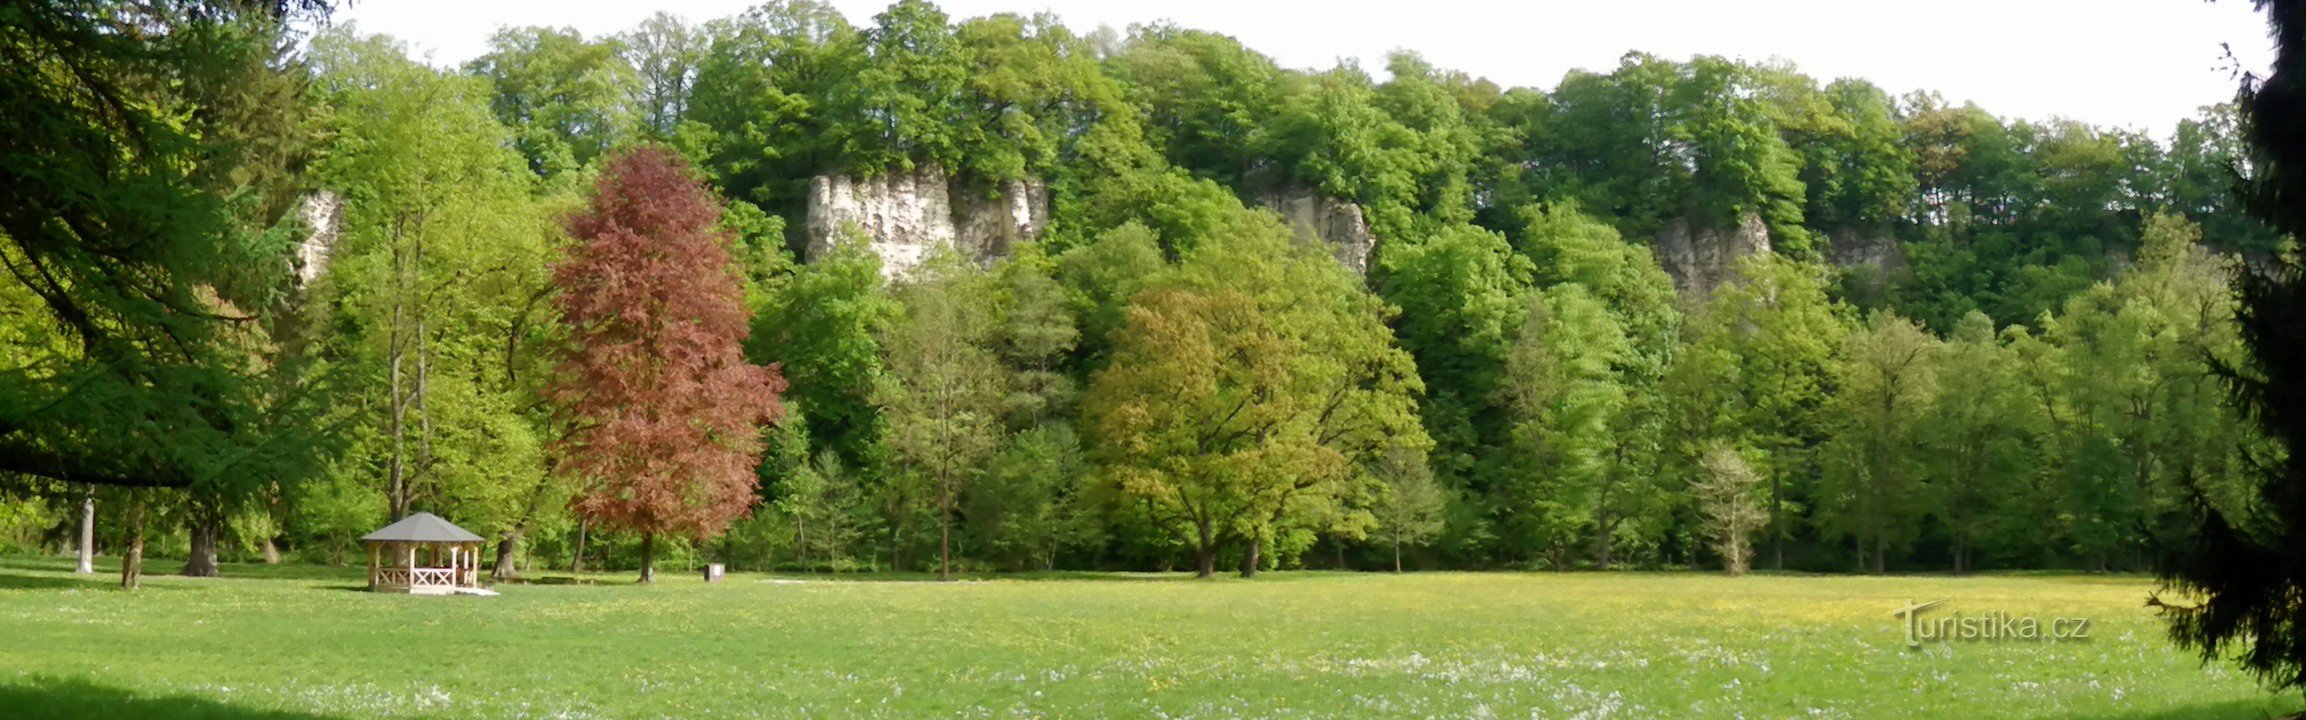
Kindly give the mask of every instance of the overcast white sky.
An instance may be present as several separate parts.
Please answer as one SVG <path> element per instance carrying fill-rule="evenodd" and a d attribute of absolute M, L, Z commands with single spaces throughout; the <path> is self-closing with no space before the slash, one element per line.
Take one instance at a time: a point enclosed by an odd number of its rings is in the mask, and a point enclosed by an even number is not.
<path fill-rule="evenodd" d="M 2164 134 L 2198 107 L 2232 98 L 2235 67 L 2261 71 L 2272 57 L 2262 21 L 2247 0 L 1941 0 L 1920 3 L 1877 0 L 1426 0 L 1371 2 L 1288 0 L 943 0 L 939 5 L 956 18 L 1006 12 L 1053 11 L 1078 31 L 1159 20 L 1225 33 L 1291 67 L 1329 67 L 1342 58 L 1360 58 L 1371 71 L 1381 71 L 1383 55 L 1394 48 L 1419 51 L 1432 62 L 1511 86 L 1551 87 L 1571 68 L 1608 69 L 1627 51 L 1637 49 L 1676 59 L 1705 53 L 1756 60 L 1785 58 L 1819 79 L 1866 77 L 1894 93 L 1935 89 L 1954 101 L 1972 100 L 1996 114 L 2037 119 L 2061 116 Z M 591 3 L 583 0 L 354 0 L 336 19 L 408 41 L 438 64 L 459 63 L 483 52 L 487 36 L 503 25 L 573 26 L 590 36 L 621 31 L 661 8 L 696 22 L 738 13 L 758 0 L 672 0 Z M 883 0 L 832 0 L 860 26 L 888 4 Z"/>

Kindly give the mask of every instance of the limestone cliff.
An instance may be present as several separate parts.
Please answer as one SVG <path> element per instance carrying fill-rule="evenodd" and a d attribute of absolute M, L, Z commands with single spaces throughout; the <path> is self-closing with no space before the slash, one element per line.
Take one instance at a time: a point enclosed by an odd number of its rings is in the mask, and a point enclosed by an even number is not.
<path fill-rule="evenodd" d="M 953 205 L 951 216 L 955 225 L 955 245 L 967 256 L 982 259 L 1005 257 L 1015 245 L 1036 240 L 1047 227 L 1050 203 L 1046 184 L 1037 180 L 1011 180 L 990 191 L 960 187 L 950 188 Z"/>
<path fill-rule="evenodd" d="M 898 171 L 867 178 L 844 175 L 822 175 L 811 180 L 806 221 L 809 253 L 812 257 L 824 252 L 845 228 L 853 227 L 864 234 L 873 252 L 882 259 L 884 277 L 897 278 L 919 264 L 935 247 L 950 246 L 981 262 L 1006 255 L 1012 245 L 1036 239 L 1047 226 L 1048 200 L 1046 185 L 1038 180 L 1009 181 L 987 191 L 950 178 L 937 166 L 925 165 L 908 172 Z"/>
<path fill-rule="evenodd" d="M 1653 246 L 1661 266 L 1674 280 L 1677 288 L 1685 296 L 1702 299 L 1735 277 L 1737 260 L 1746 256 L 1771 252 L 1771 240 L 1766 226 L 1758 215 L 1748 213 L 1734 228 L 1696 228 L 1689 220 L 1679 218 L 1669 221 L 1656 237 Z"/>
<path fill-rule="evenodd" d="M 1827 260 L 1836 267 L 1846 269 L 1867 267 L 1886 272 L 1894 272 L 1906 268 L 1906 257 L 1896 238 L 1882 232 L 1865 232 L 1853 228 L 1836 231 L 1827 236 Z"/>
<path fill-rule="evenodd" d="M 1278 213 L 1295 232 L 1300 242 L 1320 242 L 1330 247 L 1340 263 L 1357 273 L 1366 274 L 1370 257 L 1377 241 L 1358 205 L 1321 194 L 1311 188 L 1291 187 L 1261 195 L 1258 199 L 1261 205 Z"/>
<path fill-rule="evenodd" d="M 299 217 L 311 232 L 298 246 L 291 263 L 291 270 L 296 280 L 296 287 L 300 290 L 308 286 L 321 275 L 325 269 L 338 238 L 341 198 L 332 191 L 322 190 L 306 196 L 298 209 Z"/>

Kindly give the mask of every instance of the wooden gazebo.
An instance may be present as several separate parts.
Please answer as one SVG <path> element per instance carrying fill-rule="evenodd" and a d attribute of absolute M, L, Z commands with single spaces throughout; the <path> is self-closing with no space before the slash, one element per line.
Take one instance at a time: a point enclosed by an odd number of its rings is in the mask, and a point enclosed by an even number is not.
<path fill-rule="evenodd" d="M 434 595 L 461 593 L 494 594 L 478 590 L 476 567 L 484 539 L 430 513 L 418 512 L 361 538 L 369 551 L 370 591 Z"/>

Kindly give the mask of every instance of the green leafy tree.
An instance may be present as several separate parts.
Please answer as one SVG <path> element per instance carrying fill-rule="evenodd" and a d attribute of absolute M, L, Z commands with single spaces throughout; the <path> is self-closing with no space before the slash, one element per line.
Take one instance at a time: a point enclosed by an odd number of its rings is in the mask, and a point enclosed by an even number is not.
<path fill-rule="evenodd" d="M 1356 466 L 1388 442 L 1407 437 L 1423 446 L 1414 415 L 1414 396 L 1420 389 L 1411 359 L 1392 344 L 1384 306 L 1358 287 L 1358 280 L 1319 249 L 1294 246 L 1288 230 L 1269 219 L 1244 225 L 1253 231 L 1203 238 L 1194 253 L 1131 302 L 1128 325 L 1116 335 L 1110 362 L 1093 376 L 1083 412 L 1109 478 L 1157 524 L 1187 541 L 1201 576 L 1213 575 L 1220 545 L 1243 545 L 1243 575 L 1254 575 L 1273 541 L 1298 531 L 1359 532 L 1369 524 L 1367 510 L 1354 506 L 1371 480 Z"/>
<path fill-rule="evenodd" d="M 127 9 L 38 1 L 0 13 L 0 36 L 15 69 L 0 84 L 12 110 L 0 122 L 0 186 L 11 200 L 0 212 L 0 266 L 40 309 L 7 324 L 35 328 L 45 338 L 0 366 L 0 474 L 110 485 L 185 488 L 199 512 L 189 514 L 195 553 L 186 570 L 211 575 L 217 535 L 233 507 L 262 488 L 304 479 L 333 443 L 314 399 L 324 375 L 308 362 L 289 254 L 299 223 L 286 217 L 300 188 L 294 171 L 310 158 L 314 131 L 290 28 L 325 16 L 326 5 L 189 2 Z M 142 543 L 137 540 L 123 569 L 124 586 L 136 586 Z M 136 512 L 129 534 L 141 539 L 145 513 Z M 160 494 L 136 493 L 131 505 L 141 508 Z"/>
<path fill-rule="evenodd" d="M 955 29 L 955 37 L 970 64 L 963 101 L 969 121 L 954 129 L 960 136 L 958 171 L 982 182 L 1049 176 L 1065 170 L 1066 161 L 1081 160 L 1084 146 L 1104 141 L 1115 133 L 1125 137 L 1138 135 L 1135 110 L 1126 103 L 1121 85 L 1102 70 L 1096 50 L 1049 14 L 1026 16 L 1001 14 L 962 21 Z"/>
<path fill-rule="evenodd" d="M 1718 290 L 1708 304 L 1688 319 L 1688 344 L 1665 385 L 1675 402 L 1672 425 L 1682 438 L 1721 440 L 1767 453 L 1768 465 L 1757 469 L 1768 482 L 1771 533 L 1770 564 L 1782 568 L 1793 513 L 1801 511 L 1813 453 L 1826 436 L 1825 407 L 1849 322 L 1843 309 L 1826 295 L 1823 275 L 1819 268 L 1772 256 L 1757 256 L 1740 261 L 1741 280 Z M 1693 456 L 1701 447 L 1683 446 Z"/>
<path fill-rule="evenodd" d="M 359 38 L 338 32 L 314 40 L 314 60 L 323 70 L 319 84 L 336 120 L 329 157 L 315 170 L 341 193 L 339 243 L 324 282 L 333 305 L 343 365 L 361 380 L 353 433 L 362 452 L 340 458 L 349 473 L 378 477 L 391 519 L 420 507 L 456 515 L 462 523 L 512 534 L 534 489 L 546 484 L 541 418 L 527 412 L 544 360 L 533 346 L 546 324 L 543 303 L 557 241 L 546 207 L 530 198 L 532 181 L 488 110 L 489 89 L 477 80 L 442 74 L 408 59 L 400 46 L 380 37 Z M 555 506 L 565 495 L 542 500 Z"/>
<path fill-rule="evenodd" d="M 959 41 L 946 15 L 926 0 L 900 0 L 874 18 L 875 24 L 861 33 L 862 54 L 843 82 L 832 86 L 826 99 L 831 135 L 828 140 L 841 152 L 846 167 L 868 174 L 897 170 L 910 170 L 920 163 L 933 163 L 948 170 L 960 166 L 963 128 L 968 126 L 968 111 L 964 104 L 970 73 L 970 47 Z"/>
<path fill-rule="evenodd" d="M 1708 446 L 1700 454 L 1699 466 L 1701 471 L 1693 481 L 1691 490 L 1698 518 L 1698 533 L 1706 538 L 1722 561 L 1725 573 L 1736 577 L 1748 571 L 1753 553 L 1752 538 L 1769 523 L 1769 513 L 1759 495 L 1764 484 L 1760 475 L 1740 453 L 1725 444 L 1716 443 Z"/>
<path fill-rule="evenodd" d="M 791 396 L 804 407 L 809 436 L 820 450 L 833 452 L 847 469 L 872 477 L 885 466 L 884 419 L 874 397 L 888 376 L 882 339 L 900 311 L 883 286 L 878 259 L 856 237 L 843 238 L 827 256 L 796 268 L 767 299 L 748 339 L 748 356 L 756 362 L 781 364 L 792 384 Z"/>
<path fill-rule="evenodd" d="M 468 63 L 465 71 L 487 80 L 496 93 L 491 105 L 500 122 L 511 130 L 514 144 L 537 175 L 549 178 L 589 165 L 604 152 L 632 139 L 640 124 L 631 99 L 638 93 L 639 79 L 615 39 L 588 40 L 572 28 L 530 27 L 502 28 L 490 38 L 488 53 Z"/>
<path fill-rule="evenodd" d="M 1092 469 L 1077 433 L 1067 423 L 1049 423 L 1013 433 L 966 497 L 964 512 L 978 551 L 1009 569 L 1056 569 L 1058 554 L 1067 548 L 1087 546 L 1097 538 L 1099 515 L 1094 513 L 1081 489 Z"/>
<path fill-rule="evenodd" d="M 618 36 L 618 45 L 627 65 L 635 71 L 634 101 L 641 126 L 649 134 L 658 139 L 671 139 L 685 115 L 697 67 L 706 49 L 707 39 L 701 31 L 675 15 L 660 11 Z"/>
<path fill-rule="evenodd" d="M 1513 517 L 1529 547 L 1543 551 L 1554 568 L 1569 568 L 1576 539 L 1591 536 L 1597 557 L 1606 558 L 1616 514 L 1620 511 L 1628 470 L 1615 463 L 1613 428 L 1617 415 L 1625 411 L 1629 399 L 1615 369 L 1630 350 L 1623 327 L 1583 285 L 1563 284 L 1534 295 L 1507 361 L 1510 380 L 1504 393 L 1515 423 L 1511 438 L 1522 455 L 1511 492 L 1520 513 Z"/>
<path fill-rule="evenodd" d="M 771 0 L 734 18 L 708 23 L 702 30 L 709 44 L 699 63 L 684 114 L 683 136 L 699 135 L 692 153 L 714 178 L 724 195 L 787 217 L 800 217 L 809 179 L 830 168 L 839 154 L 826 104 L 831 88 L 851 73 L 859 50 L 858 33 L 838 10 L 815 0 Z"/>
<path fill-rule="evenodd" d="M 1434 235 L 1387 252 L 1381 260 L 1381 286 L 1388 301 L 1402 308 L 1396 330 L 1402 346 L 1414 356 L 1426 390 L 1419 413 L 1430 436 L 1438 443 L 1433 460 L 1441 481 L 1462 489 L 1474 485 L 1476 469 L 1499 461 L 1492 454 L 1507 443 L 1508 422 L 1497 399 L 1506 381 L 1506 357 L 1522 322 L 1531 269 L 1528 259 L 1516 254 L 1503 236 L 1473 226 L 1448 226 Z"/>
<path fill-rule="evenodd" d="M 1974 311 L 1965 317 L 1937 353 L 1935 375 L 1941 380 L 1936 398 L 1915 429 L 1931 495 L 1928 506 L 1946 527 L 1955 573 L 1974 570 L 1983 541 L 2039 532 L 2039 521 L 2032 500 L 2040 494 L 2031 490 L 2042 480 L 2040 438 L 2046 430 L 2040 404 L 2032 401 L 2018 372 L 2017 357 L 1986 315 Z"/>
<path fill-rule="evenodd" d="M 1136 27 L 1106 63 L 1109 72 L 1121 80 L 1127 96 L 1142 118 L 1146 140 L 1174 165 L 1197 176 L 1238 183 L 1254 168 L 1258 156 L 1252 140 L 1279 110 L 1283 73 L 1271 58 L 1247 49 L 1232 37 L 1162 24 Z"/>
<path fill-rule="evenodd" d="M 929 484 L 937 512 L 940 579 L 951 580 L 953 523 L 961 502 L 1000 446 L 1005 373 L 993 346 L 998 319 L 993 312 L 993 277 L 949 250 L 938 251 L 900 283 L 893 294 L 903 311 L 884 339 L 891 382 L 884 385 L 889 443 L 899 472 L 918 476 Z"/>
<path fill-rule="evenodd" d="M 1914 540 L 1929 497 L 1918 427 L 1936 399 L 1938 340 L 1907 319 L 1888 314 L 1877 314 L 1848 337 L 1833 399 L 1826 411 L 1833 433 L 1822 449 L 1821 476 L 1817 500 L 1819 525 L 1823 531 L 1851 539 L 1862 564 L 1876 574 L 1884 572 L 1891 549 L 1902 551 Z"/>
<path fill-rule="evenodd" d="M 1404 547 L 1420 546 L 1437 536 L 1445 528 L 1448 491 L 1436 482 L 1430 464 L 1421 452 L 1396 445 L 1388 448 L 1371 461 L 1372 471 L 1385 486 L 1385 496 L 1376 510 L 1377 535 L 1390 546 L 1394 573 L 1402 572 Z"/>

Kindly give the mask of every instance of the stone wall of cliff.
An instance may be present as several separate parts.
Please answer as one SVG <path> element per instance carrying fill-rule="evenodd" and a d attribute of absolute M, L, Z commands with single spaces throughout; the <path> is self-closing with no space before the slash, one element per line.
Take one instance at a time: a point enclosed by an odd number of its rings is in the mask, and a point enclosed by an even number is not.
<path fill-rule="evenodd" d="M 1359 205 L 1324 195 L 1307 187 L 1288 187 L 1259 195 L 1258 203 L 1276 212 L 1295 233 L 1300 242 L 1320 243 L 1329 247 L 1340 263 L 1357 273 L 1366 274 L 1376 240 Z"/>
<path fill-rule="evenodd" d="M 806 220 L 809 256 L 823 254 L 847 227 L 863 233 L 872 251 L 881 258 L 884 276 L 896 279 L 918 265 L 935 247 L 950 246 L 982 263 L 1006 255 L 1013 245 L 1037 239 L 1047 226 L 1049 202 L 1046 184 L 1037 180 L 1010 181 L 986 190 L 954 179 L 937 166 L 927 164 L 911 171 L 886 173 L 876 176 L 822 175 L 811 180 Z"/>
<path fill-rule="evenodd" d="M 1737 225 L 1727 228 L 1711 228 L 1698 226 L 1686 219 L 1677 218 L 1668 222 L 1655 238 L 1653 248 L 1662 267 L 1672 278 L 1683 295 L 1701 300 L 1735 277 L 1737 260 L 1746 256 L 1772 252 L 1771 240 L 1766 226 L 1758 215 L 1748 213 Z"/>

